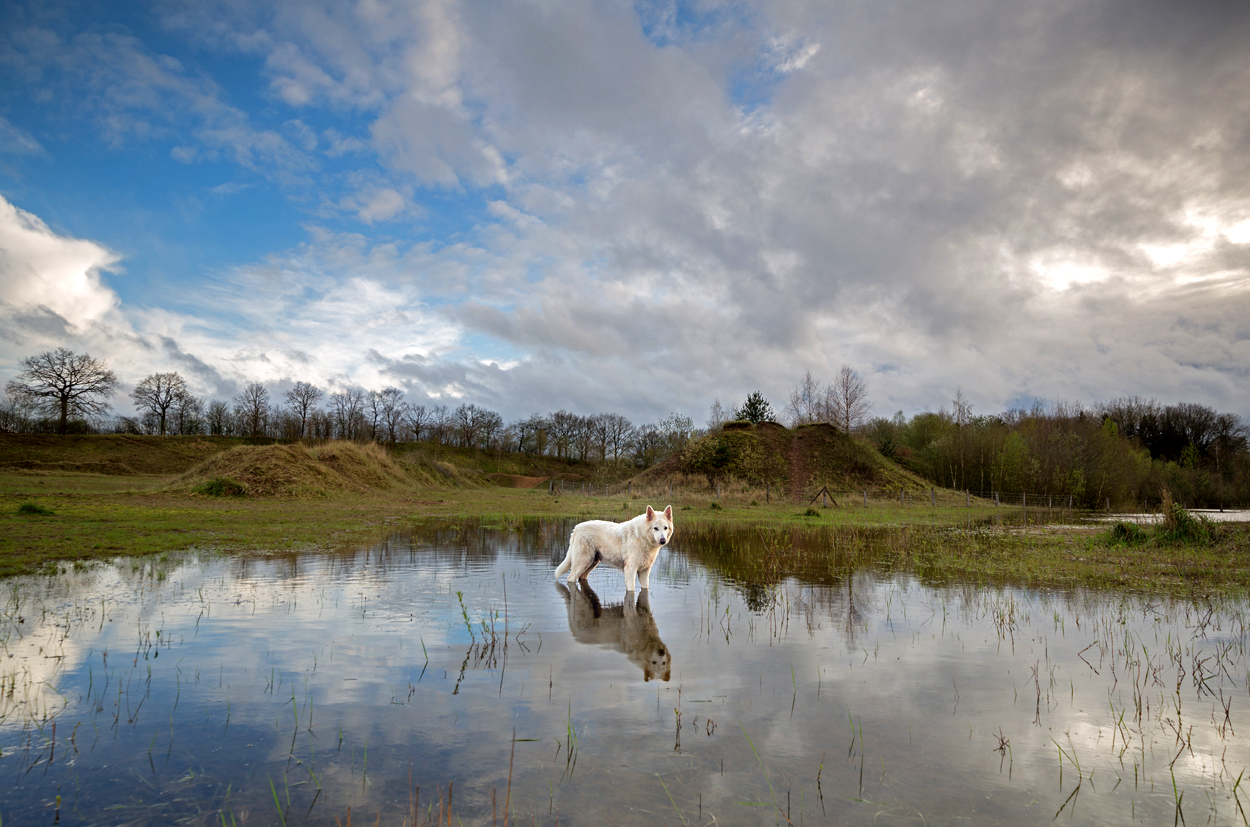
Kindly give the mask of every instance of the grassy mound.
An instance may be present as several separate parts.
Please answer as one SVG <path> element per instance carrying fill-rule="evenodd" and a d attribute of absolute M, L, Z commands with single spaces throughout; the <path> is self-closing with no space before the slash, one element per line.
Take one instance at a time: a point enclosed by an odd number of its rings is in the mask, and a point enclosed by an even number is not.
<path fill-rule="evenodd" d="M 202 436 L 143 436 L 108 434 L 76 435 L 32 435 L 1 434 L 0 439 L 0 471 L 29 471 L 55 473 L 88 473 L 115 476 L 182 474 L 196 464 L 239 443 L 238 438 Z"/>
<path fill-rule="evenodd" d="M 317 446 L 291 445 L 240 446 L 207 459 L 171 483 L 170 488 L 212 496 L 246 495 L 251 496 L 325 496 L 338 493 L 384 491 L 410 486 L 417 481 L 405 466 L 395 462 L 385 449 L 373 444 L 362 445 L 348 442 L 335 442 Z"/>
<path fill-rule="evenodd" d="M 682 451 L 639 476 L 642 483 L 702 475 L 711 485 L 733 481 L 761 487 L 766 485 L 785 490 L 795 497 L 827 486 L 832 492 L 871 489 L 875 491 L 928 490 L 929 483 L 882 456 L 872 445 L 858 441 L 828 424 L 805 425 L 792 430 L 776 423 L 751 424 L 735 422 L 694 442 Z"/>

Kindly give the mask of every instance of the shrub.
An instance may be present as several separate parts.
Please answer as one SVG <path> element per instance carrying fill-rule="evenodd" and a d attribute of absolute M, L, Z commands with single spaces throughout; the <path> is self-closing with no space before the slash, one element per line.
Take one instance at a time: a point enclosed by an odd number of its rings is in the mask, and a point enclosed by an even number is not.
<path fill-rule="evenodd" d="M 49 516 L 54 515 L 55 512 L 43 506 L 33 503 L 22 503 L 17 510 L 18 515 L 30 515 Z"/>
<path fill-rule="evenodd" d="M 802 516 L 807 517 L 819 517 L 821 516 L 820 512 L 813 508 L 809 507 Z"/>
<path fill-rule="evenodd" d="M 208 496 L 242 496 L 246 493 L 244 487 L 229 478 L 217 477 L 206 481 L 193 489 L 196 492 Z"/>
<path fill-rule="evenodd" d="M 1108 544 L 1130 546 L 1144 544 L 1148 539 L 1148 534 L 1143 528 L 1135 523 L 1117 522 L 1111 528 L 1108 533 Z"/>
<path fill-rule="evenodd" d="M 1164 487 L 1162 494 L 1163 525 L 1157 531 L 1159 538 L 1176 543 L 1206 545 L 1213 544 L 1217 538 L 1217 527 L 1211 520 L 1201 515 L 1196 516 L 1174 501 L 1169 490 Z"/>

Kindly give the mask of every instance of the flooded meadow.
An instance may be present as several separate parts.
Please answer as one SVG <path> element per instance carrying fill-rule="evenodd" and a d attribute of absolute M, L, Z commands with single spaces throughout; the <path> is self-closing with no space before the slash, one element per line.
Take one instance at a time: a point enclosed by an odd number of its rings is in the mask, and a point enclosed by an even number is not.
<path fill-rule="evenodd" d="M 1247 823 L 1250 697 L 1246 602 L 1092 590 L 1042 591 L 984 582 L 927 581 L 904 568 L 874 563 L 874 547 L 897 541 L 889 529 L 855 538 L 855 555 L 821 555 L 806 550 L 838 544 L 832 533 L 683 532 L 679 514 L 675 542 L 660 555 L 648 591 L 626 594 L 621 573 L 601 567 L 577 587 L 552 577 L 572 523 L 532 520 L 505 526 L 429 525 L 354 552 L 136 558 L 0 582 L 0 824 L 603 824 L 756 824 Z M 820 562 L 799 568 L 776 562 L 797 556 Z"/>

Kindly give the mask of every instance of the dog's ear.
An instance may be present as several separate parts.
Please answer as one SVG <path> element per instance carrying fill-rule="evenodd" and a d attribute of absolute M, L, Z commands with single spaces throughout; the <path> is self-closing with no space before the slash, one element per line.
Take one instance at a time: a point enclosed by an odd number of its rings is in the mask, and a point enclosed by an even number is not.
<path fill-rule="evenodd" d="M 670 505 L 665 508 L 664 514 L 665 518 L 670 521 L 673 519 L 672 506 Z"/>
<path fill-rule="evenodd" d="M 648 522 L 654 520 L 655 516 L 655 511 L 649 504 L 646 509 L 646 518 Z"/>

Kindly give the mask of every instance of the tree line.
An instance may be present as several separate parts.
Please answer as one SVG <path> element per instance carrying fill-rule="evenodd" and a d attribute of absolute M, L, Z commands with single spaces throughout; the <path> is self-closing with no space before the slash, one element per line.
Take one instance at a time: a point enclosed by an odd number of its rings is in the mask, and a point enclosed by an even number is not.
<path fill-rule="evenodd" d="M 456 405 L 409 401 L 399 388 L 326 390 L 302 380 L 276 398 L 263 383 L 251 382 L 229 400 L 196 397 L 178 372 L 156 373 L 144 378 L 130 394 L 139 415 L 105 418 L 107 399 L 116 392 L 118 380 L 102 361 L 63 348 L 23 359 L 19 375 L 5 385 L 8 398 L 0 402 L 0 432 L 92 432 L 242 436 L 256 438 L 418 442 L 500 452 L 517 452 L 590 462 L 649 467 L 733 419 L 758 423 L 780 419 L 791 427 L 824 421 L 876 446 L 881 453 L 943 487 L 986 494 L 1023 492 L 1072 498 L 1085 508 L 1157 501 L 1164 487 L 1185 503 L 1210 506 L 1250 502 L 1250 431 L 1239 417 L 1193 403 L 1166 405 L 1132 396 L 1087 406 L 1070 403 L 1039 404 L 990 415 L 978 415 L 959 389 L 947 409 L 872 419 L 866 382 L 847 364 L 826 385 L 808 371 L 789 395 L 779 418 L 761 392 L 752 393 L 735 409 L 713 403 L 705 428 L 696 428 L 690 418 L 675 412 L 656 423 L 636 424 L 616 413 L 580 415 L 563 410 L 508 422 L 498 413 L 466 401 Z"/>
<path fill-rule="evenodd" d="M 1250 503 L 1250 454 L 1247 428 L 1240 418 L 1196 403 L 1165 404 L 1129 396 L 1087 406 L 1073 403 L 1042 403 L 993 415 L 976 415 L 963 393 L 957 391 L 949 409 L 920 413 L 907 420 L 900 411 L 892 418 L 874 418 L 860 429 L 860 435 L 874 443 L 882 453 L 941 486 L 987 494 L 994 492 L 1026 492 L 1072 498 L 1079 506 L 1100 508 L 1109 500 L 1118 507 L 1159 502 L 1164 487 L 1178 500 L 1201 508 Z"/>
<path fill-rule="evenodd" d="M 138 415 L 105 418 L 107 399 L 117 391 L 118 380 L 102 361 L 63 349 L 23 359 L 21 374 L 6 384 L 7 399 L 0 403 L 0 432 L 101 432 L 165 435 L 214 435 L 256 438 L 416 442 L 501 452 L 517 452 L 599 463 L 625 463 L 645 468 L 681 449 L 699 433 L 690 418 L 674 412 L 657 423 L 635 424 L 618 413 L 580 415 L 563 410 L 508 422 L 498 413 L 469 402 L 453 405 L 409 401 L 400 388 L 367 389 L 354 386 L 332 392 L 302 380 L 276 397 L 263 383 L 251 382 L 229 400 L 197 397 L 177 372 L 156 373 L 143 378 L 130 394 Z"/>

